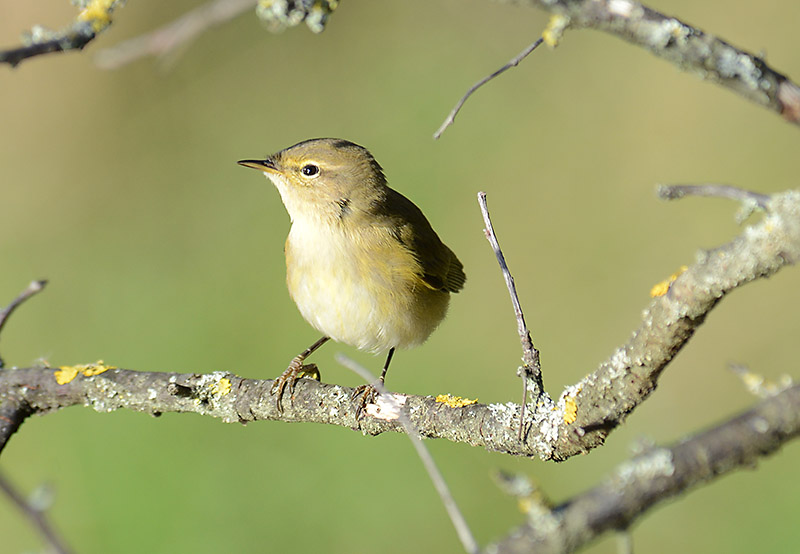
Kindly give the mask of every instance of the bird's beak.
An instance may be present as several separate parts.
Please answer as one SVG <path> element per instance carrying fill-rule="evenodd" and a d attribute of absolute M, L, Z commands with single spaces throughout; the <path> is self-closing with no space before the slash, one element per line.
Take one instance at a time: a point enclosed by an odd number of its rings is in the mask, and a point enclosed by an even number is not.
<path fill-rule="evenodd" d="M 246 167 L 256 169 L 260 171 L 267 172 L 278 172 L 277 168 L 273 161 L 269 159 L 262 160 L 241 160 L 236 163 Z"/>

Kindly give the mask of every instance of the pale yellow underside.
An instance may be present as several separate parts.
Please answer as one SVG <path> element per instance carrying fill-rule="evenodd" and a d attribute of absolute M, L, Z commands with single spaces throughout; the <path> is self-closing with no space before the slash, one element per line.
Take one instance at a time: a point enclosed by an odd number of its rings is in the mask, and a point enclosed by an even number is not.
<path fill-rule="evenodd" d="M 449 293 L 430 289 L 417 274 L 418 266 L 412 255 L 384 230 L 372 227 L 350 227 L 345 231 L 342 226 L 295 213 L 286 246 L 288 288 L 302 315 L 316 329 L 335 340 L 367 351 L 380 352 L 393 348 L 409 348 L 423 343 L 445 316 L 449 299 Z"/>

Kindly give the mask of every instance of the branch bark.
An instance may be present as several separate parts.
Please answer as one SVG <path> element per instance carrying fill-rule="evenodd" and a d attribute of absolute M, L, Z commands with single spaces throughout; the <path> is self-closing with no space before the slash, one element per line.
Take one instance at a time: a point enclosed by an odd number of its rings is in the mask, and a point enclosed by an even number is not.
<path fill-rule="evenodd" d="M 290 402 L 284 402 L 283 412 L 278 411 L 270 391 L 273 381 L 245 379 L 229 373 L 193 374 L 146 372 L 114 368 L 95 375 L 79 375 L 67 384 L 58 385 L 55 375 L 59 368 L 39 368 L 0 370 L 0 453 L 11 436 L 29 415 L 47 413 L 79 404 L 103 412 L 124 409 L 158 415 L 167 412 L 190 412 L 217 418 L 229 423 L 262 420 L 323 423 L 356 429 L 373 436 L 388 431 L 405 432 L 399 418 L 385 419 L 367 416 L 357 421 L 352 396 L 355 389 L 304 379 L 298 381 Z M 503 407 L 477 404 L 455 408 L 429 397 L 400 395 L 408 417 L 421 436 L 428 438 L 442 438 L 515 455 L 534 455 L 534 451 L 516 440 L 515 423 L 506 421 L 503 415 L 506 411 Z"/>

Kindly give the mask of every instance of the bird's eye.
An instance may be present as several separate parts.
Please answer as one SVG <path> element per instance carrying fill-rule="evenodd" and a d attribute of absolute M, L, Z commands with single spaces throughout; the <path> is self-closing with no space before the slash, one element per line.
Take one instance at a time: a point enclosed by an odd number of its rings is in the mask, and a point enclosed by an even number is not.
<path fill-rule="evenodd" d="M 320 170 L 318 166 L 313 164 L 308 164 L 303 166 L 301 170 L 302 174 L 309 177 L 319 174 Z"/>

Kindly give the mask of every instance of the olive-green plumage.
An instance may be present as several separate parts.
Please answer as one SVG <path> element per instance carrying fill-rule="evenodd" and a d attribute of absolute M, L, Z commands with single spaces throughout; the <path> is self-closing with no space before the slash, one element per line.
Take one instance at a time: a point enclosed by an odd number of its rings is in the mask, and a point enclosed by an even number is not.
<path fill-rule="evenodd" d="M 403 195 L 388 186 L 381 167 L 366 148 L 342 139 L 312 139 L 297 144 L 261 160 L 242 160 L 240 164 L 260 170 L 275 184 L 292 221 L 285 248 L 289 292 L 306 320 L 327 337 L 374 353 L 415 346 L 425 341 L 445 316 L 451 292 L 460 292 L 466 280 L 462 265 L 453 252 L 442 242 L 418 207 Z"/>

